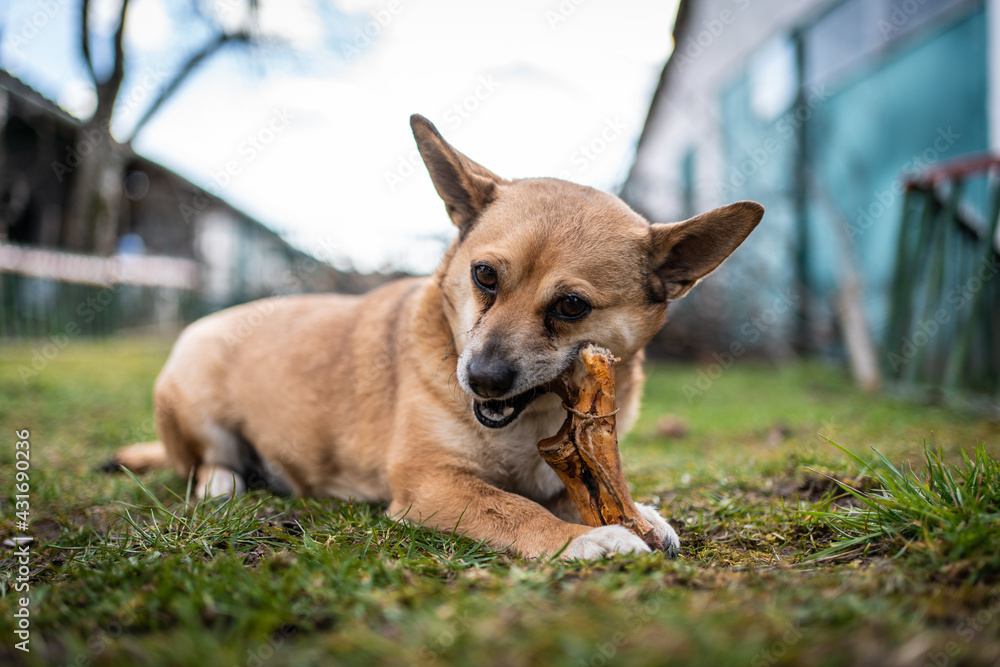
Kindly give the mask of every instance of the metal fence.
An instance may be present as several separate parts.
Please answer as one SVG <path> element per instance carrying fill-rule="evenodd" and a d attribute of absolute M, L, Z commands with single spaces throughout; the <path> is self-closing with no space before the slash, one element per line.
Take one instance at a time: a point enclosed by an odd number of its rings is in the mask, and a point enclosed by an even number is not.
<path fill-rule="evenodd" d="M 104 258 L 4 245 L 0 245 L 0 337 L 106 336 L 130 330 L 154 333 L 172 333 L 201 314 L 198 264 L 189 260 L 159 257 L 124 257 Z"/>

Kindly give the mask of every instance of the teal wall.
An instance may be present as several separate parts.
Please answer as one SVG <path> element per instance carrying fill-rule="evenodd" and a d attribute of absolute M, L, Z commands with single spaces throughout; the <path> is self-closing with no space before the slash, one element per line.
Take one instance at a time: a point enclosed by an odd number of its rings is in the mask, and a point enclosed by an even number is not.
<path fill-rule="evenodd" d="M 756 199 L 768 209 L 762 229 L 782 240 L 782 261 L 789 267 L 791 284 L 801 278 L 814 296 L 812 317 L 831 321 L 833 293 L 842 277 L 844 247 L 851 251 L 864 288 L 866 310 L 875 334 L 880 337 L 886 318 L 899 229 L 903 172 L 988 149 L 987 86 L 987 23 L 982 3 L 959 16 L 930 25 L 821 82 L 801 83 L 801 73 L 797 70 L 799 96 L 788 103 L 787 111 L 765 120 L 753 112 L 753 85 L 760 85 L 753 58 L 720 97 L 725 169 L 719 188 L 720 200 Z M 766 240 L 752 236 L 748 244 L 759 243 L 757 261 L 774 261 L 764 252 Z M 808 25 L 788 40 L 808 39 Z"/>
<path fill-rule="evenodd" d="M 884 60 L 856 74 L 832 93 L 805 127 L 809 168 L 807 219 L 809 241 L 806 250 L 809 284 L 821 294 L 827 293 L 837 285 L 840 262 L 837 244 L 847 239 L 864 284 L 868 316 L 875 333 L 879 335 L 888 313 L 888 298 L 900 227 L 903 173 L 930 163 L 945 161 L 988 148 L 987 87 L 987 36 L 985 12 L 981 9 L 966 18 L 901 48 Z"/>

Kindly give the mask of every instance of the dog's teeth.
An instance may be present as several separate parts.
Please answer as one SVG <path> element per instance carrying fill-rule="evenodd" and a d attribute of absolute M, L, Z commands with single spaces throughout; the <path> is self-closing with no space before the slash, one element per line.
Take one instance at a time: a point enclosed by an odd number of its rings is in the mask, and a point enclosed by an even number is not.
<path fill-rule="evenodd" d="M 503 410 L 503 416 L 506 417 L 511 415 L 514 411 L 514 407 L 512 406 L 506 406 Z"/>

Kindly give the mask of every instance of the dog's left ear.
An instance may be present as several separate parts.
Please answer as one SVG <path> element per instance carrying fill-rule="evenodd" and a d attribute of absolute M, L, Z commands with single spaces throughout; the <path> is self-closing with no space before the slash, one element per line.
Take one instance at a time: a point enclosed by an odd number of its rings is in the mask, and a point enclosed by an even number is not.
<path fill-rule="evenodd" d="M 446 142 L 431 122 L 422 116 L 415 114 L 410 117 L 411 128 L 421 156 L 427 168 L 435 188 L 446 205 L 447 213 L 463 235 L 468 231 L 468 224 L 494 199 L 496 186 L 502 179 L 456 150 Z"/>
<path fill-rule="evenodd" d="M 747 237 L 760 221 L 764 213 L 764 206 L 752 201 L 740 201 L 699 215 L 683 222 L 651 225 L 649 265 L 654 275 L 653 280 L 659 279 L 660 285 L 654 285 L 654 291 L 660 299 L 675 300 L 683 296 L 700 280 L 720 265 Z"/>

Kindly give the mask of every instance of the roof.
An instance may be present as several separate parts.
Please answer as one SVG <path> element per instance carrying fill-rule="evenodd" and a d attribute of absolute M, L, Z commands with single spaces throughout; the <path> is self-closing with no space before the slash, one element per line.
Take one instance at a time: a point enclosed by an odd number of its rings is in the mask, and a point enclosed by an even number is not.
<path fill-rule="evenodd" d="M 677 51 L 677 45 L 681 41 L 683 32 L 686 28 L 691 0 L 680 0 L 672 32 L 673 40 L 675 45 L 663 68 L 649 107 L 638 142 L 637 148 L 643 145 L 650 130 L 651 121 L 667 86 L 672 63 Z M 631 170 L 628 178 L 631 179 Z"/>
<path fill-rule="evenodd" d="M 284 244 L 297 254 L 306 255 L 283 239 L 280 234 L 268 226 L 224 199 L 207 192 L 186 178 L 161 164 L 152 161 L 138 154 L 128 145 L 122 145 L 122 149 L 127 161 L 140 164 L 142 168 L 159 171 L 178 182 L 184 187 L 203 192 L 205 196 L 242 218 L 276 236 L 280 242 Z M 0 88 L 6 89 L 20 99 L 65 122 L 77 127 L 82 125 L 81 120 L 69 114 L 55 103 L 23 81 L 3 69 L 0 69 Z"/>
<path fill-rule="evenodd" d="M 0 69 L 0 88 L 4 88 L 21 99 L 43 110 L 56 116 L 61 120 L 77 126 L 81 125 L 80 121 L 26 83 L 3 69 Z"/>

